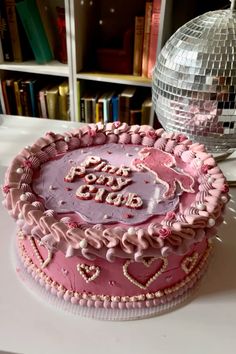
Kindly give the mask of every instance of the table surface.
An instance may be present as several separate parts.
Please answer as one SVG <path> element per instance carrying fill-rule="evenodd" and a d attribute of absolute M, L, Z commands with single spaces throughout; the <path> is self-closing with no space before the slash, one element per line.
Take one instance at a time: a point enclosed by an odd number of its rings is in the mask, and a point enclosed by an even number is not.
<path fill-rule="evenodd" d="M 91 353 L 134 354 L 152 353 L 171 354 L 195 353 L 234 354 L 236 349 L 236 239 L 235 235 L 236 221 L 236 189 L 231 188 L 231 200 L 228 205 L 225 221 L 219 231 L 219 238 L 216 242 L 214 255 L 207 273 L 196 296 L 187 304 L 172 312 L 161 316 L 143 320 L 126 322 L 107 322 L 78 317 L 56 309 L 30 294 L 18 278 L 11 259 L 12 240 L 15 229 L 15 223 L 0 204 L 0 225 L 1 229 L 0 250 L 0 278 L 1 282 L 0 301 L 0 350 L 18 353 L 31 354 Z M 3 181 L 4 174 L 10 161 L 21 148 L 32 143 L 47 131 L 61 132 L 79 125 L 75 123 L 55 121 L 34 118 L 6 117 L 0 116 L 0 180 Z M 236 153 L 231 158 L 220 164 L 228 179 L 236 179 Z"/>

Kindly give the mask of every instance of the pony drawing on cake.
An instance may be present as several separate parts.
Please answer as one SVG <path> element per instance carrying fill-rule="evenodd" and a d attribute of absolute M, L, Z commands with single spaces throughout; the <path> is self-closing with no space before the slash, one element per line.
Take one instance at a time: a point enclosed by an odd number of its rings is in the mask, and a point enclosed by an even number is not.
<path fill-rule="evenodd" d="M 178 183 L 182 190 L 186 192 L 193 193 L 194 191 L 193 186 L 194 182 L 193 178 L 189 175 L 185 174 L 174 169 L 176 162 L 174 156 L 168 153 L 157 148 L 143 148 L 139 153 L 142 157 L 139 159 L 134 159 L 132 163 L 134 167 L 138 170 L 142 170 L 144 169 L 149 171 L 155 175 L 157 181 L 165 186 L 166 190 L 163 196 L 168 199 L 173 197 L 176 191 L 176 184 Z"/>

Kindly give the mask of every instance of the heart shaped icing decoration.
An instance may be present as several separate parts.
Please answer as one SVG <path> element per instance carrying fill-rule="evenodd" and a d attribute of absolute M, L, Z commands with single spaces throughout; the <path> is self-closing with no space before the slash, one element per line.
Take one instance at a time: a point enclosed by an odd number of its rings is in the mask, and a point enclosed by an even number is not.
<path fill-rule="evenodd" d="M 145 285 L 138 280 L 132 275 L 131 274 L 128 269 L 131 263 L 138 263 L 133 260 L 128 260 L 124 263 L 123 268 L 123 273 L 126 278 L 133 284 L 142 289 L 147 289 L 151 283 L 155 281 L 164 271 L 167 267 L 168 263 L 167 258 L 161 257 L 154 257 L 147 261 L 148 260 L 142 260 L 142 264 L 147 268 L 149 268 L 154 261 L 158 260 L 162 260 L 162 266 L 158 268 L 154 274 L 150 276 L 150 278 L 146 281 Z"/>
<path fill-rule="evenodd" d="M 189 274 L 194 268 L 197 262 L 199 256 L 197 252 L 195 252 L 190 256 L 185 257 L 181 264 L 181 267 L 183 271 L 187 274 Z"/>
<path fill-rule="evenodd" d="M 84 264 L 79 264 L 77 265 L 77 269 L 80 274 L 86 282 L 87 283 L 88 283 L 94 280 L 98 277 L 100 273 L 100 268 L 97 266 L 93 265 L 89 265 L 82 263 Z"/>

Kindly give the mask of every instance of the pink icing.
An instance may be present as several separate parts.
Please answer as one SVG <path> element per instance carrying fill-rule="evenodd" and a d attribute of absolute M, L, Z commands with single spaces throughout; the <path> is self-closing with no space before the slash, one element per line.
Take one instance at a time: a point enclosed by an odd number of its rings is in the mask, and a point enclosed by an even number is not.
<path fill-rule="evenodd" d="M 65 136 L 74 136 L 80 143 L 80 147 L 92 145 L 96 136 L 101 132 L 106 137 L 106 143 L 111 141 L 116 143 L 122 134 L 129 134 L 132 143 L 140 144 L 140 139 L 152 136 L 153 129 L 146 126 L 138 128 L 136 125 L 132 130 L 126 123 L 116 124 L 110 123 L 108 127 L 102 124 L 94 125 L 90 127 L 84 126 L 64 135 L 49 133 L 43 138 L 38 139 L 30 149 L 22 151 L 13 161 L 6 174 L 5 183 L 9 188 L 4 203 L 13 217 L 18 218 L 23 227 L 30 232 L 34 230 L 35 237 L 53 239 L 57 247 L 65 253 L 72 254 L 76 252 L 88 258 L 101 257 L 107 257 L 111 260 L 121 257 L 127 257 L 139 259 L 148 255 L 171 253 L 184 253 L 195 241 L 200 233 L 209 228 L 209 232 L 216 232 L 207 225 L 209 217 L 215 220 L 216 224 L 220 223 L 221 210 L 225 207 L 221 197 L 227 195 L 228 188 L 222 175 L 218 176 L 220 171 L 211 155 L 205 152 L 204 147 L 199 144 L 193 144 L 187 139 L 177 134 L 164 134 L 162 129 L 155 131 L 157 137 L 153 147 L 166 151 L 170 151 L 171 141 L 175 141 L 174 152 L 179 168 L 183 170 L 185 174 L 190 174 L 195 180 L 202 175 L 208 174 L 213 176 L 214 182 L 200 182 L 200 186 L 196 185 L 196 193 L 183 195 L 175 219 L 163 221 L 163 217 L 157 216 L 156 222 L 158 231 L 161 224 L 166 222 L 171 230 L 171 234 L 160 247 L 160 237 L 149 230 L 150 221 L 140 224 L 140 229 L 144 230 L 144 235 L 137 238 L 137 243 L 129 234 L 126 238 L 127 227 L 112 224 L 103 229 L 91 228 L 88 223 L 86 227 L 69 228 L 67 224 L 58 221 L 57 213 L 53 212 L 52 216 L 46 216 L 39 203 L 33 206 L 28 200 L 20 200 L 20 196 L 27 191 L 31 192 L 31 183 L 34 176 L 29 166 L 24 167 L 23 163 L 27 158 L 30 162 L 31 167 L 35 169 L 37 174 L 37 168 L 33 161 L 36 156 L 41 163 L 55 158 L 60 152 L 57 147 L 59 141 L 64 141 Z M 183 152 L 190 150 L 196 154 L 188 166 L 181 158 Z M 89 244 L 87 249 L 79 250 L 79 243 L 83 238 L 88 238 Z M 194 208 L 198 200 L 205 205 L 205 210 L 197 212 Z M 120 228 L 115 243 L 111 242 L 112 237 L 117 233 L 116 228 Z M 126 250 L 131 248 L 127 244 L 133 245 L 133 254 L 127 254 Z M 108 228 L 110 230 L 109 243 L 106 238 L 105 233 Z M 92 136 L 88 133 L 91 129 L 97 133 Z M 209 199 L 208 195 L 214 197 Z M 66 142 L 68 146 L 71 142 Z M 23 165 L 23 174 L 21 171 Z M 106 246 L 106 243 L 112 247 Z"/>
<path fill-rule="evenodd" d="M 90 293 L 95 294 L 105 294 L 111 296 L 137 296 L 140 294 L 146 294 L 154 292 L 164 289 L 167 285 L 170 286 L 179 282 L 185 278 L 186 274 L 181 267 L 183 260 L 197 252 L 199 256 L 195 267 L 199 262 L 207 248 L 207 244 L 206 239 L 192 246 L 184 256 L 180 255 L 172 255 L 167 258 L 167 265 L 163 272 L 159 275 L 155 281 L 151 282 L 147 289 L 143 289 L 133 283 L 123 274 L 123 267 L 127 260 L 117 259 L 112 265 L 104 259 L 98 258 L 94 261 L 85 260 L 81 257 L 73 256 L 66 259 L 61 251 L 54 253 L 53 260 L 44 270 L 45 274 L 53 278 L 55 282 L 62 285 L 65 290 Z M 163 261 L 157 258 L 149 266 L 145 266 L 142 262 L 132 262 L 128 265 L 127 270 L 129 275 L 140 283 L 145 284 L 149 278 L 159 270 L 163 266 Z M 87 283 L 79 273 L 77 269 L 78 264 L 85 264 L 89 266 L 94 265 L 100 269 L 100 273 L 95 280 Z M 40 266 L 39 261 L 29 241 L 30 240 L 24 239 L 23 244 L 27 253 L 36 265 Z M 36 247 L 43 260 L 47 259 L 48 253 L 45 247 L 36 243 Z M 171 278 L 167 283 L 166 278 Z"/>
<path fill-rule="evenodd" d="M 167 199 L 174 195 L 176 188 L 176 183 L 178 182 L 183 190 L 189 192 L 194 192 L 193 188 L 194 181 L 191 176 L 182 174 L 172 168 L 171 168 L 175 163 L 174 157 L 167 153 L 166 153 L 159 149 L 146 148 L 140 151 L 142 158 L 140 159 L 134 159 L 133 164 L 138 168 L 140 166 L 145 168 L 152 172 L 156 176 L 157 180 L 164 184 L 167 189 L 164 195 Z"/>

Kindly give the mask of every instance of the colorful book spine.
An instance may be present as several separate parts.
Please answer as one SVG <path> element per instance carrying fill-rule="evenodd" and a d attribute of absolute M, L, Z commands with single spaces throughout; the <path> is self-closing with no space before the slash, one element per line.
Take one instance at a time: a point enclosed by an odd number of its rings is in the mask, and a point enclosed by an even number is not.
<path fill-rule="evenodd" d="M 0 100 L 2 109 L 2 113 L 5 114 L 7 114 L 6 111 L 5 103 L 4 98 L 2 86 L 2 80 L 0 80 Z"/>
<path fill-rule="evenodd" d="M 81 97 L 80 102 L 80 110 L 81 108 L 80 113 L 80 118 L 81 120 L 79 121 L 84 122 L 85 122 L 85 104 L 84 97 Z"/>
<path fill-rule="evenodd" d="M 92 123 L 93 121 L 92 103 L 92 102 L 91 98 L 87 97 L 84 98 L 85 110 L 85 122 L 88 123 Z"/>
<path fill-rule="evenodd" d="M 10 109 L 8 98 L 6 84 L 6 80 L 1 80 L 2 91 L 3 101 L 4 99 L 5 110 L 5 114 L 11 114 Z"/>
<path fill-rule="evenodd" d="M 13 54 L 11 42 L 10 33 L 8 25 L 6 11 L 4 1 L 1 0 L 0 3 L 0 38 L 2 46 L 4 61 L 13 61 Z"/>
<path fill-rule="evenodd" d="M 142 75 L 142 59 L 143 45 L 144 25 L 144 17 L 142 16 L 136 16 L 135 18 L 135 22 L 134 41 L 134 45 L 133 64 L 133 75 L 137 75 L 138 76 Z"/>
<path fill-rule="evenodd" d="M 22 105 L 23 115 L 26 116 L 31 117 L 32 115 L 32 111 L 30 97 L 29 87 L 26 79 L 21 81 L 20 90 L 21 103 Z"/>
<path fill-rule="evenodd" d="M 51 119 L 58 119 L 58 85 L 57 85 L 47 89 L 46 96 L 46 98 L 48 114 L 48 118 Z"/>
<path fill-rule="evenodd" d="M 53 54 L 50 47 L 40 16 L 38 9 L 34 0 L 23 0 L 16 3 L 16 7 L 25 30 L 36 60 L 38 64 L 43 64 L 53 59 Z"/>
<path fill-rule="evenodd" d="M 151 28 L 152 8 L 152 2 L 147 1 L 145 7 L 145 19 L 144 30 L 143 45 L 142 64 L 142 76 L 147 77 L 148 73 L 148 62 L 149 52 L 150 32 Z"/>
<path fill-rule="evenodd" d="M 95 111 L 96 115 L 95 122 L 98 123 L 99 121 L 99 104 L 97 101 L 96 103 Z"/>
<path fill-rule="evenodd" d="M 126 89 L 122 91 L 119 95 L 119 120 L 122 122 L 126 122 L 128 125 L 130 121 L 130 109 L 136 108 L 134 106 L 133 108 L 135 101 L 135 97 L 137 92 L 135 87 L 127 87 Z M 135 106 L 137 104 L 136 102 Z"/>
<path fill-rule="evenodd" d="M 151 111 L 152 105 L 152 101 L 151 97 L 147 97 L 142 104 L 141 109 L 141 124 L 144 125 L 149 125 L 150 123 Z"/>
<path fill-rule="evenodd" d="M 114 121 L 118 121 L 119 117 L 119 99 L 117 95 L 116 95 L 112 97 L 112 120 Z"/>
<path fill-rule="evenodd" d="M 1 38 L 0 39 L 0 64 L 4 62 L 4 57 L 2 45 Z"/>
<path fill-rule="evenodd" d="M 100 98 L 99 96 L 98 103 L 98 121 L 100 122 L 104 122 L 104 107 L 103 109 L 104 103 L 104 101 L 103 94 Z"/>
<path fill-rule="evenodd" d="M 15 100 L 14 87 L 14 80 L 12 79 L 6 79 L 6 88 L 7 94 L 9 105 L 10 110 L 10 114 L 15 115 L 17 114 L 16 99 Z"/>
<path fill-rule="evenodd" d="M 43 88 L 39 91 L 38 96 L 38 98 L 40 107 L 41 117 L 44 118 L 48 118 L 47 104 L 46 99 L 47 88 Z"/>
<path fill-rule="evenodd" d="M 15 0 L 5 0 L 5 4 L 7 16 L 7 19 L 9 27 L 11 41 L 13 52 L 14 61 L 19 62 L 21 62 L 23 59 L 20 42 L 20 34 L 18 29 L 16 11 L 15 4 Z"/>
<path fill-rule="evenodd" d="M 81 122 L 81 98 L 82 84 L 80 80 L 77 80 L 77 101 L 78 107 L 77 105 L 78 113 L 78 122 Z"/>
<path fill-rule="evenodd" d="M 69 112 L 69 86 L 68 81 L 64 81 L 66 82 L 61 83 L 58 88 L 59 100 L 59 109 L 58 118 L 64 120 L 69 120 L 70 117 Z"/>
<path fill-rule="evenodd" d="M 67 53 L 66 34 L 65 15 L 65 9 L 62 7 L 57 6 L 56 9 L 57 14 L 57 18 L 56 25 L 57 23 L 58 36 L 59 38 L 57 51 L 58 55 L 57 55 L 60 62 L 67 64 Z"/>
<path fill-rule="evenodd" d="M 38 117 L 37 97 L 37 80 L 35 79 L 30 79 L 25 81 L 28 87 L 29 96 L 30 100 L 30 104 L 32 115 L 32 117 Z"/>
<path fill-rule="evenodd" d="M 21 80 L 15 80 L 14 83 L 14 89 L 16 102 L 17 114 L 18 115 L 22 116 L 23 115 L 23 111 L 21 101 L 20 92 L 20 88 Z"/>
<path fill-rule="evenodd" d="M 56 47 L 56 39 L 54 27 L 52 24 L 53 22 L 52 14 L 48 5 L 48 1 L 46 0 L 36 0 L 36 4 L 39 12 L 40 13 L 40 17 L 42 21 L 43 25 L 48 41 L 51 50 L 55 57 Z"/>
<path fill-rule="evenodd" d="M 130 112 L 130 125 L 140 125 L 141 123 L 141 111 L 140 109 L 134 110 L 131 109 Z"/>
<path fill-rule="evenodd" d="M 150 39 L 149 47 L 148 66 L 148 75 L 147 73 L 148 78 L 152 78 L 152 73 L 156 60 L 157 49 L 158 41 L 158 37 L 160 18 L 161 4 L 161 0 L 154 0 L 153 2 L 153 6 L 151 22 Z"/>

